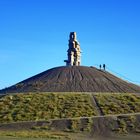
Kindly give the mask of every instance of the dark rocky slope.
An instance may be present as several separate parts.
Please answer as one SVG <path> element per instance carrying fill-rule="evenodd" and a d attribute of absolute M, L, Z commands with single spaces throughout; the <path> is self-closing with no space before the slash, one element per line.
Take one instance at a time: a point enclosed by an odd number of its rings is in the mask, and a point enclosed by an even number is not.
<path fill-rule="evenodd" d="M 8 93 L 27 92 L 76 92 L 127 92 L 140 93 L 140 86 L 138 86 L 123 80 L 117 77 L 106 71 L 100 70 L 94 67 L 76 66 L 61 66 L 63 67 L 58 67 L 50 69 L 46 71 L 34 76 L 19 83 L 8 88 L 1 90 L 0 93 Z"/>
<path fill-rule="evenodd" d="M 43 121 L 20 122 L 10 123 L 0 124 L 0 131 L 7 131 L 12 132 L 10 131 L 16 132 L 26 130 L 31 132 L 33 130 L 37 132 L 37 130 L 41 132 L 43 130 L 47 130 L 45 131 L 51 132 L 51 130 L 61 133 L 64 132 L 69 132 L 73 135 L 74 132 L 78 137 L 78 133 L 82 133 L 82 134 L 86 135 L 87 138 L 84 139 L 88 140 L 92 140 L 97 138 L 99 140 L 105 140 L 103 139 L 111 140 L 109 139 L 113 140 L 115 139 L 109 137 L 116 137 L 116 140 L 121 140 L 117 137 L 115 136 L 119 136 L 123 137 L 121 139 L 122 140 L 127 139 L 127 138 L 121 136 L 126 136 L 132 134 L 138 137 L 137 140 L 140 138 L 140 114 L 135 115 L 131 114 L 129 115 L 107 116 L 103 117 L 77 118 L 75 119 L 63 119 Z M 81 137 L 77 138 L 73 140 L 81 140 Z M 102 137 L 101 138 L 101 139 L 98 138 Z M 136 139 L 136 137 L 133 138 Z"/>

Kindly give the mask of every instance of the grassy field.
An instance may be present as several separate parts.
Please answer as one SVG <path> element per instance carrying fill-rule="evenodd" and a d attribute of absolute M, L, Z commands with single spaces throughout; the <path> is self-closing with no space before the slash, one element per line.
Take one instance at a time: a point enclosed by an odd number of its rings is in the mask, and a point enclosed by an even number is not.
<path fill-rule="evenodd" d="M 71 135 L 70 133 L 67 137 L 63 137 L 56 139 L 58 138 L 35 138 L 29 137 L 31 138 L 27 137 L 29 138 L 22 137 L 18 137 L 4 136 L 0 136 L 0 140 L 138 140 L 140 139 L 140 135 L 136 135 L 132 134 L 128 135 L 115 135 L 108 137 L 109 136 L 103 137 L 100 136 L 92 137 L 85 135 L 74 133 L 76 134 L 72 133 Z"/>
<path fill-rule="evenodd" d="M 99 94 L 93 95 L 96 99 L 97 103 L 99 107 L 102 111 L 104 115 L 105 115 L 112 114 L 110 115 L 116 114 L 120 114 L 135 113 L 140 112 L 140 96 L 135 94 L 124 94 L 126 93 L 122 94 L 114 94 L 108 93 L 106 94 Z"/>
<path fill-rule="evenodd" d="M 98 108 L 105 115 L 114 114 L 118 114 L 133 113 L 140 112 L 140 96 L 135 94 L 128 94 L 124 93 L 124 94 L 102 93 L 95 94 L 91 93 L 86 94 L 84 93 L 28 93 L 24 94 L 13 94 L 5 96 L 0 98 L 0 123 L 10 122 L 27 121 L 32 121 L 45 120 L 63 118 L 89 117 L 99 115 Z M 93 104 L 93 99 L 96 99 L 96 106 L 94 102 Z"/>
<path fill-rule="evenodd" d="M 136 113 L 140 112 L 140 95 L 134 94 L 115 94 L 108 93 L 106 94 L 97 94 L 93 95 L 96 100 L 99 107 L 103 114 L 104 115 L 113 115 L 120 114 L 120 116 L 117 116 L 117 121 L 118 128 L 112 128 L 112 131 L 124 134 L 129 134 L 129 132 L 140 133 L 140 126 L 139 119 L 132 113 Z M 123 114 L 131 114 L 127 116 L 123 116 Z"/>
<path fill-rule="evenodd" d="M 36 94 L 29 93 L 27 94 L 21 94 L 9 95 L 1 98 L 0 101 L 0 122 L 15 122 L 19 121 L 44 120 L 62 118 L 72 118 L 76 117 L 93 116 L 97 114 L 96 109 L 92 104 L 90 97 L 88 94 L 80 94 L 72 93 L 74 94 L 56 93 L 47 93 L 49 94 L 44 93 Z"/>
<path fill-rule="evenodd" d="M 94 138 L 94 140 L 123 140 L 128 139 L 126 140 L 132 139 L 131 133 L 136 135 L 133 135 L 133 140 L 139 140 L 140 138 L 139 133 L 140 135 L 140 116 L 135 116 L 133 113 L 137 113 L 140 112 L 140 95 L 135 94 L 117 93 L 71 93 L 29 93 L 23 94 L 11 94 L 0 98 L 0 124 L 15 122 L 34 121 L 38 121 L 45 120 L 50 123 L 45 126 L 45 125 L 40 126 L 36 125 L 29 130 L 14 131 L 6 131 L 0 130 L 0 140 L 46 140 L 93 140 L 93 137 L 89 137 L 89 134 L 94 135 L 94 131 L 98 131 L 100 134 L 100 129 L 105 130 L 105 134 L 107 129 L 115 134 L 123 134 L 127 136 L 116 136 L 112 138 L 111 137 L 107 138 Z M 63 124 L 66 128 L 63 130 L 57 131 L 53 125 L 53 119 L 61 119 L 57 126 L 62 125 L 61 118 L 67 118 Z M 93 116 L 99 116 L 101 111 L 102 113 L 101 115 L 106 115 L 127 114 L 131 113 L 133 114 L 126 116 L 122 115 L 108 118 L 100 118 L 100 121 L 98 123 L 98 119 Z M 90 117 L 88 118 L 78 118 L 80 117 Z M 102 124 L 99 124 L 101 120 Z M 102 125 L 106 127 L 102 128 Z M 96 130 L 97 127 L 99 130 Z"/>
<path fill-rule="evenodd" d="M 58 139 L 46 138 L 28 138 L 14 137 L 9 137 L 3 136 L 5 137 L 1 136 L 3 137 L 0 136 L 0 140 L 56 140 Z M 59 140 L 60 140 L 60 139 L 59 138 Z M 66 140 L 66 139 L 65 138 L 65 140 Z"/>
<path fill-rule="evenodd" d="M 19 138 L 24 140 L 26 139 L 35 140 L 33 139 L 38 140 L 47 140 L 45 139 L 50 140 L 58 140 L 62 139 L 60 140 L 70 139 L 68 134 L 67 134 L 63 132 L 58 132 L 42 131 L 29 131 L 25 130 L 23 131 L 0 131 L 0 138 L 4 139 L 6 140 L 11 138 L 16 140 L 20 139 Z"/>

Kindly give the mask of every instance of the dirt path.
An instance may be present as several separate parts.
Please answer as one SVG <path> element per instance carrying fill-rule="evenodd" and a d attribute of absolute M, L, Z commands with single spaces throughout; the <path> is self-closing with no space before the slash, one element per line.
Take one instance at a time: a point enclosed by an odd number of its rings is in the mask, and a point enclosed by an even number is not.
<path fill-rule="evenodd" d="M 62 120 L 70 120 L 79 119 L 83 119 L 90 118 L 88 119 L 93 118 L 101 118 L 112 117 L 116 117 L 123 116 L 121 117 L 125 116 L 123 117 L 127 116 L 131 116 L 134 115 L 132 116 L 136 115 L 140 115 L 140 112 L 136 113 L 134 113 L 120 114 L 110 115 L 106 115 L 100 116 L 100 115 L 89 117 L 82 117 L 68 118 L 62 118 L 58 119 L 60 118 L 56 119 L 43 120 L 35 121 L 20 121 L 22 122 L 18 121 L 20 122 L 5 123 L 0 124 L 1 125 L 10 124 L 23 123 L 32 123 L 32 122 L 36 123 L 50 121 L 55 121 L 59 120 L 57 121 Z"/>
<path fill-rule="evenodd" d="M 99 105 L 96 98 L 95 99 L 94 95 L 90 94 L 91 100 L 93 105 L 96 109 L 98 114 L 98 116 L 103 116 L 104 114 L 99 106 Z"/>

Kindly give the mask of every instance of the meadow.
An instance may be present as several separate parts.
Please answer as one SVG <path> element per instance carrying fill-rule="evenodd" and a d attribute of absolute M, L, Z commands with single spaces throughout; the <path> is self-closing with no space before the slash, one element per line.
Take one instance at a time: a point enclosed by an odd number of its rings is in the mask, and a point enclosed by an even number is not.
<path fill-rule="evenodd" d="M 51 123 L 42 126 L 34 125 L 30 130 L 26 130 L 18 131 L 12 130 L 14 131 L 3 131 L 0 126 L 0 139 L 7 140 L 11 139 L 16 140 L 20 139 L 23 140 L 46 140 L 44 139 L 50 140 L 59 139 L 64 140 L 68 139 L 73 140 L 81 139 L 80 140 L 84 139 L 91 140 L 87 136 L 92 133 L 96 132 L 96 128 L 102 129 L 100 125 L 95 122 L 99 123 L 103 121 L 103 125 L 107 125 L 107 128 L 102 128 L 117 134 L 123 134 L 128 135 L 132 133 L 140 134 L 140 129 L 139 116 L 135 116 L 135 113 L 140 113 L 140 97 L 138 94 L 116 93 L 20 93 L 18 94 L 11 94 L 4 96 L 0 97 L 0 125 L 4 124 L 28 122 L 32 122 L 47 121 Z M 66 128 L 62 130 L 55 130 L 56 125 L 54 123 L 56 119 L 56 123 L 64 125 Z M 107 115 L 113 116 L 110 118 L 100 118 L 100 116 L 109 116 Z M 99 116 L 100 121 L 97 122 Z M 124 114 L 129 115 L 124 117 Z M 134 138 L 138 139 L 137 138 L 136 134 Z M 83 136 L 80 135 L 82 131 Z M 114 117 L 113 115 L 119 115 Z M 62 122 L 64 118 L 64 123 Z"/>

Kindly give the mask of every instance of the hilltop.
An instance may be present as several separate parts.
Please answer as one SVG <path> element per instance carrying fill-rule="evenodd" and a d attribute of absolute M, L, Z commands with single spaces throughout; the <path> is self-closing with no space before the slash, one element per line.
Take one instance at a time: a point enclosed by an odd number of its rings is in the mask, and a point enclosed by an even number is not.
<path fill-rule="evenodd" d="M 94 67 L 81 66 L 81 51 L 80 44 L 77 40 L 76 32 L 70 32 L 67 54 L 67 59 L 65 60 L 66 66 L 56 67 L 45 71 L 22 81 L 10 87 L 0 90 L 0 138 L 3 139 L 1 136 L 12 136 L 22 138 L 40 138 L 46 138 L 50 140 L 59 139 L 64 140 L 68 139 L 69 140 L 91 140 L 96 137 L 102 136 L 104 140 L 107 135 L 107 140 L 109 140 L 108 136 L 120 136 L 117 134 L 130 134 L 134 138 L 139 139 L 140 131 L 140 86 L 133 84 L 118 77 L 105 70 L 105 64 L 98 69 Z"/>
<path fill-rule="evenodd" d="M 106 71 L 98 69 L 94 67 L 78 66 L 61 66 L 63 67 L 58 67 L 50 69 L 34 76 L 16 84 L 8 88 L 1 90 L 0 93 L 9 93 L 28 92 L 110 92 L 119 93 L 123 92 L 128 93 L 140 93 L 140 86 L 127 82 Z"/>

